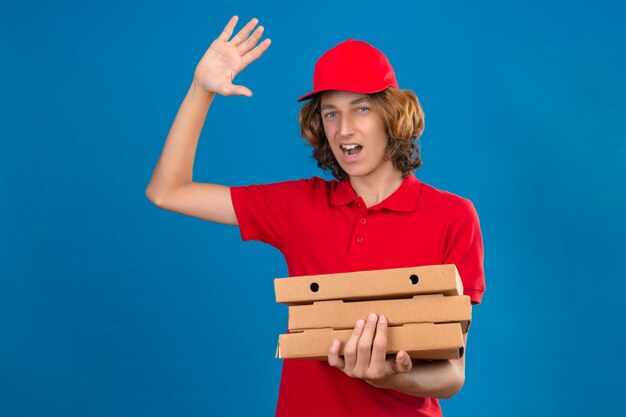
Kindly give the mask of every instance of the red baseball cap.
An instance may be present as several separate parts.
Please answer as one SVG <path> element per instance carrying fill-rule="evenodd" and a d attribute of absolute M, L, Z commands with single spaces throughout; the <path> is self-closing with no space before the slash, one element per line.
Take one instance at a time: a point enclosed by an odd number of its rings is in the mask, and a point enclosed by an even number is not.
<path fill-rule="evenodd" d="M 340 43 L 322 55 L 315 64 L 314 74 L 313 91 L 299 98 L 297 102 L 309 99 L 319 92 L 330 90 L 340 90 L 367 94 L 379 92 L 390 86 L 398 88 L 393 68 L 387 58 L 383 53 L 366 42 L 352 39 Z"/>

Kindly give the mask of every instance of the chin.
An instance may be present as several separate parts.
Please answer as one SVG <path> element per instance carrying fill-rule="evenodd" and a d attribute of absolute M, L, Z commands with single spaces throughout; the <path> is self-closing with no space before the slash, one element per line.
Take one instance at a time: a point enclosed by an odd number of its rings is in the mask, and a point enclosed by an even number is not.
<path fill-rule="evenodd" d="M 368 175 L 370 172 L 364 169 L 359 169 L 352 168 L 350 169 L 344 169 L 344 171 L 348 176 L 349 177 L 362 177 Z"/>

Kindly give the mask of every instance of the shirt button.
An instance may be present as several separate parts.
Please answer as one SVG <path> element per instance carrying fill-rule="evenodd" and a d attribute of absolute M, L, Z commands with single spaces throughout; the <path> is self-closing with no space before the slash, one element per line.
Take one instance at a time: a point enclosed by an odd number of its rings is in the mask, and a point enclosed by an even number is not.
<path fill-rule="evenodd" d="M 356 242 L 360 244 L 361 243 L 363 243 L 364 239 L 363 237 L 357 237 Z"/>
<path fill-rule="evenodd" d="M 361 218 L 360 220 L 361 224 L 366 224 L 367 222 L 368 221 L 364 218 Z"/>

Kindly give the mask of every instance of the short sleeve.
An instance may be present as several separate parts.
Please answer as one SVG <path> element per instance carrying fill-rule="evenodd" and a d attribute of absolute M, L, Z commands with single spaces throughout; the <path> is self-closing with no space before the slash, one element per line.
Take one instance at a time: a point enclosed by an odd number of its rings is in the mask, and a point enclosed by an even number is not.
<path fill-rule="evenodd" d="M 461 277 L 464 287 L 464 294 L 470 296 L 472 303 L 477 305 L 481 302 L 485 289 L 484 262 L 484 254 L 483 243 L 478 215 L 471 201 L 464 199 L 462 204 L 457 210 L 447 230 L 443 264 L 455 264 Z"/>
<path fill-rule="evenodd" d="M 230 187 L 231 198 L 240 229 L 241 236 L 244 241 L 251 240 L 262 241 L 280 249 L 281 238 L 291 207 L 306 183 L 305 179 L 275 183 L 258 185 Z"/>

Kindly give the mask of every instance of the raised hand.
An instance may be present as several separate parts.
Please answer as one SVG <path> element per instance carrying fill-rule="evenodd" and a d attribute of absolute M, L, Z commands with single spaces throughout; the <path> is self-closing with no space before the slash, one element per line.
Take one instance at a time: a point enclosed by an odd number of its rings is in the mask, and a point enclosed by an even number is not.
<path fill-rule="evenodd" d="M 271 42 L 269 38 L 258 44 L 264 29 L 262 25 L 255 28 L 259 19 L 253 18 L 230 40 L 238 20 L 238 16 L 233 16 L 217 39 L 212 43 L 199 62 L 194 73 L 194 81 L 207 91 L 217 93 L 224 96 L 239 95 L 251 96 L 253 92 L 244 86 L 232 84 L 236 75 L 258 58 L 267 50 Z"/>

